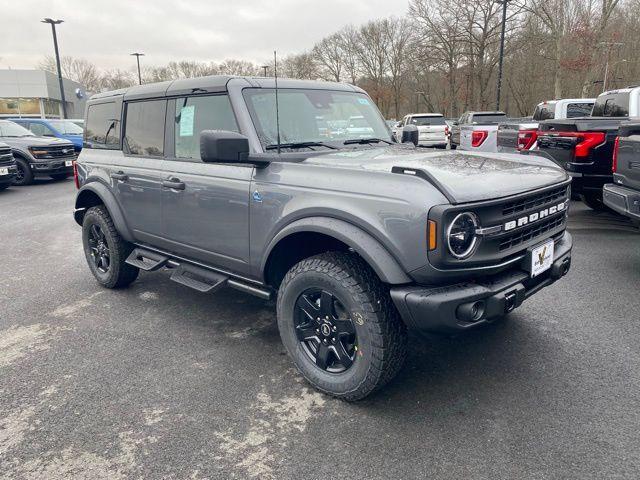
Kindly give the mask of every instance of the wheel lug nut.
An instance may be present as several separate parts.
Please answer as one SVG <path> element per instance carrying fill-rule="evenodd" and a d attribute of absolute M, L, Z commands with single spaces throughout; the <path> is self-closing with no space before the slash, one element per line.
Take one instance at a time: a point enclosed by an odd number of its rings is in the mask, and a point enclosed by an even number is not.
<path fill-rule="evenodd" d="M 332 329 L 333 332 L 336 332 L 337 331 L 337 327 L 335 326 L 333 326 Z"/>
<path fill-rule="evenodd" d="M 319 329 L 318 329 L 316 329 L 316 333 L 318 333 L 319 335 L 320 331 Z"/>
<path fill-rule="evenodd" d="M 328 343 L 327 339 L 323 339 L 323 343 L 326 344 Z"/>
<path fill-rule="evenodd" d="M 334 337 L 331 339 L 332 343 L 335 343 L 336 341 L 335 337 Z"/>

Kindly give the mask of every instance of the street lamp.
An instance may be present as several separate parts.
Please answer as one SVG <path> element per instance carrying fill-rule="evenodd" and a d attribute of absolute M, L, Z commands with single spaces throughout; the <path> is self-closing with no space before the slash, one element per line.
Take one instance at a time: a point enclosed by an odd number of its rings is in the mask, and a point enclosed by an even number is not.
<path fill-rule="evenodd" d="M 496 0 L 496 4 L 497 3 L 502 5 L 502 16 L 501 35 L 500 39 L 499 60 L 498 74 L 497 85 L 496 108 L 497 111 L 500 110 L 501 90 L 502 82 L 503 66 L 504 50 L 505 36 L 506 24 L 507 8 L 508 2 L 513 0 Z"/>
<path fill-rule="evenodd" d="M 264 66 L 259 67 L 263 69 L 263 76 L 266 77 L 267 77 L 267 70 L 271 67 L 268 65 L 262 65 Z"/>
<path fill-rule="evenodd" d="M 56 25 L 63 23 L 63 20 L 54 20 L 50 18 L 46 18 L 41 21 L 41 23 L 46 23 L 51 25 L 53 37 L 55 55 L 59 85 L 62 105 L 63 117 L 65 120 L 67 117 L 66 102 L 62 75 L 60 59 L 57 40 L 56 29 Z"/>
<path fill-rule="evenodd" d="M 141 79 L 140 60 L 139 61 L 140 56 L 145 56 L 145 54 L 144 53 L 140 53 L 136 52 L 129 55 L 134 56 L 136 56 L 137 62 L 137 68 L 139 80 L 139 85 L 143 84 L 142 83 Z"/>

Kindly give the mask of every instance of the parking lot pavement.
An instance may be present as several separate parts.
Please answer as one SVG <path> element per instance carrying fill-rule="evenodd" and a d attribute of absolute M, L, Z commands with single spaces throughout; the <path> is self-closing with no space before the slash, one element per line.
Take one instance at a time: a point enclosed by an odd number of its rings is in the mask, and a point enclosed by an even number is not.
<path fill-rule="evenodd" d="M 0 196 L 0 479 L 238 478 L 339 478 L 350 479 L 429 478 L 475 479 L 638 478 L 640 474 L 640 236 L 626 221 L 609 214 L 596 214 L 580 204 L 573 205 L 570 227 L 575 243 L 572 270 L 564 280 L 534 296 L 504 322 L 455 338 L 411 334 L 408 362 L 395 382 L 363 402 L 351 405 L 316 393 L 303 382 L 286 356 L 278 336 L 273 305 L 230 289 L 209 296 L 172 283 L 165 274 L 142 274 L 129 290 L 111 291 L 99 288 L 85 265 L 79 231 L 71 216 L 74 193 L 72 180 L 10 189 Z"/>

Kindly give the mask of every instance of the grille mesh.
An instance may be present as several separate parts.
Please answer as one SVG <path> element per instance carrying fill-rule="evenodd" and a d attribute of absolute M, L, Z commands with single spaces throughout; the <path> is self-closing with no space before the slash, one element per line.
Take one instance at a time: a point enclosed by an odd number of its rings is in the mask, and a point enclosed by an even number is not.
<path fill-rule="evenodd" d="M 534 196 L 525 198 L 517 201 L 505 204 L 503 208 L 503 215 L 505 216 L 514 214 L 538 207 L 562 198 L 567 194 L 567 187 L 563 186 Z"/>
<path fill-rule="evenodd" d="M 545 233 L 558 227 L 565 223 L 566 213 L 563 213 L 544 221 L 539 222 L 514 234 L 507 236 L 501 239 L 499 247 L 500 252 L 506 250 L 530 240 L 538 237 Z"/>

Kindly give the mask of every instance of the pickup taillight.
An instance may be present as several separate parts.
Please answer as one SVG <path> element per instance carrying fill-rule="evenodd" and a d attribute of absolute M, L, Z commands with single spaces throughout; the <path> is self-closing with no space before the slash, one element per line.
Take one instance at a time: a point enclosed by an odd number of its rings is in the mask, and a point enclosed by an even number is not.
<path fill-rule="evenodd" d="M 520 130 L 518 134 L 518 139 L 517 148 L 519 151 L 524 150 L 528 150 L 532 147 L 535 142 L 537 138 L 538 131 L 534 129 L 529 130 Z"/>
<path fill-rule="evenodd" d="M 472 138 L 471 136 L 472 143 L 472 147 L 478 147 L 487 139 L 488 135 L 488 131 L 484 130 L 477 130 L 472 132 Z"/>
<path fill-rule="evenodd" d="M 449 127 L 447 126 L 445 126 L 445 135 L 449 135 Z"/>
<path fill-rule="evenodd" d="M 570 137 L 578 139 L 575 148 L 574 155 L 576 159 L 584 159 L 588 157 L 591 149 L 601 145 L 605 142 L 606 136 L 604 132 L 554 132 L 549 135 L 556 137 Z"/>
<path fill-rule="evenodd" d="M 616 174 L 617 168 L 619 149 L 619 145 L 620 137 L 617 136 L 615 139 L 614 146 L 612 161 L 612 172 Z"/>

